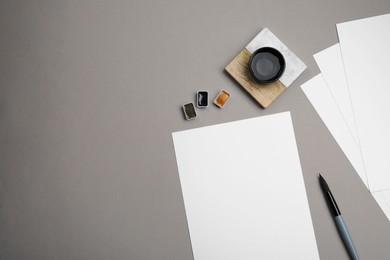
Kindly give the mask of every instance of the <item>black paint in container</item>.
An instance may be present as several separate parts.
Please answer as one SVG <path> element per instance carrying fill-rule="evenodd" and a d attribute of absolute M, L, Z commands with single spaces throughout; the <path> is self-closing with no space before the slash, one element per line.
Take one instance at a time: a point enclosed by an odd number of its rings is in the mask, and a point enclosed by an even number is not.
<path fill-rule="evenodd" d="M 262 47 L 255 51 L 251 56 L 249 62 L 249 70 L 252 76 L 256 82 L 261 83 L 270 83 L 275 81 L 279 79 L 283 74 L 286 66 L 284 58 L 282 54 L 277 50 L 273 48 L 269 47 Z"/>
<path fill-rule="evenodd" d="M 208 92 L 206 91 L 198 91 L 197 94 L 197 107 L 201 108 L 205 108 L 208 107 Z"/>
<path fill-rule="evenodd" d="M 192 103 L 188 103 L 183 105 L 183 109 L 186 120 L 190 120 L 197 117 L 197 114 L 196 113 L 194 104 L 191 102 Z"/>

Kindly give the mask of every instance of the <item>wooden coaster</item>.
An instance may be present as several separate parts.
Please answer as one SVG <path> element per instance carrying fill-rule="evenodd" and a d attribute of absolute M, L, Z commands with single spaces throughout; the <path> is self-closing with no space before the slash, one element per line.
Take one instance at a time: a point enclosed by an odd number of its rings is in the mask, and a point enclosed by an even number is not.
<path fill-rule="evenodd" d="M 267 108 L 287 87 L 281 82 L 279 80 L 275 82 L 267 84 L 261 84 L 256 82 L 251 75 L 248 68 L 248 64 L 251 54 L 245 47 L 226 67 L 225 70 L 252 96 L 262 107 Z"/>
<path fill-rule="evenodd" d="M 225 68 L 226 71 L 264 108 L 268 107 L 286 88 L 290 86 L 295 79 L 306 69 L 306 65 L 285 45 L 267 28 L 264 28 Z M 248 64 L 250 57 L 255 51 L 262 47 L 271 47 L 280 51 L 284 57 L 286 64 L 284 73 L 278 81 L 267 84 L 260 84 L 255 81 L 249 71 Z"/>

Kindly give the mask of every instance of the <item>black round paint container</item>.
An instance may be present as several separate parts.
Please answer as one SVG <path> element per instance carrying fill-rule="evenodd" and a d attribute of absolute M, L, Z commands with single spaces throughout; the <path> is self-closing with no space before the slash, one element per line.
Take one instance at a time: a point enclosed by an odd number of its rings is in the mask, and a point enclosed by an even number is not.
<path fill-rule="evenodd" d="M 285 61 L 283 55 L 277 50 L 271 47 L 262 47 L 255 51 L 251 56 L 249 60 L 249 70 L 252 76 L 256 82 L 261 83 L 270 83 L 275 81 L 279 79 L 283 75 L 285 68 Z"/>

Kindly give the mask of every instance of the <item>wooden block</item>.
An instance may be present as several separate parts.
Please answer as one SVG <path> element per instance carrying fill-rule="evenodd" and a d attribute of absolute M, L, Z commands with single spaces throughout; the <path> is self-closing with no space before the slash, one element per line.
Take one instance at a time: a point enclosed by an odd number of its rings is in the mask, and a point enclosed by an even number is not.
<path fill-rule="evenodd" d="M 225 69 L 239 84 L 242 87 L 264 108 L 267 108 L 287 87 L 281 82 L 279 80 L 275 82 L 267 84 L 261 84 L 256 82 L 251 75 L 248 68 L 248 64 L 251 54 L 245 47 L 225 68 Z"/>

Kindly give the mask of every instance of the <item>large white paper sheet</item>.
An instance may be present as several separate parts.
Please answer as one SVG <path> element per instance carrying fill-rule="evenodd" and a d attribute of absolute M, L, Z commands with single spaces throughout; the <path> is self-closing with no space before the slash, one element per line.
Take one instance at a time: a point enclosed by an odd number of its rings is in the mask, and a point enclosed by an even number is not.
<path fill-rule="evenodd" d="M 337 25 L 338 34 L 352 103 L 359 140 L 371 192 L 390 189 L 390 115 L 390 104 L 389 100 L 390 96 L 389 78 L 390 44 L 390 14 L 338 24 Z"/>
<path fill-rule="evenodd" d="M 341 52 L 339 43 L 332 46 L 314 55 L 314 57 L 329 88 L 332 93 L 334 98 L 350 129 L 353 134 L 355 139 L 357 138 L 357 133 L 350 97 Z M 373 196 L 389 220 L 390 220 L 390 190 L 383 190 L 381 191 L 371 192 Z M 327 110 L 331 111 L 332 109 L 325 109 L 320 113 L 327 113 Z M 332 106 L 330 100 L 326 106 Z M 342 146 L 346 144 L 344 143 L 339 145 Z M 349 153 L 346 157 L 350 158 Z M 320 102 L 326 102 L 324 99 Z M 368 184 L 366 188 L 369 188 Z M 357 169 L 358 173 L 359 169 Z"/>
<path fill-rule="evenodd" d="M 342 114 L 357 144 L 359 144 L 357 131 L 352 107 L 350 97 L 348 86 L 345 74 L 344 66 L 341 53 L 340 47 L 339 43 L 332 46 L 314 55 L 313 56 L 317 64 L 321 71 L 321 73 L 327 84 L 336 102 L 339 107 Z"/>
<path fill-rule="evenodd" d="M 173 133 L 173 138 L 178 168 L 193 251 L 195 260 L 278 259 L 319 259 L 317 247 L 300 164 L 290 113 L 286 112 L 278 114 Z"/>
<path fill-rule="evenodd" d="M 358 174 L 368 188 L 368 185 L 361 153 L 358 146 L 349 129 L 334 98 L 325 81 L 321 73 L 302 85 L 301 87 L 324 123 L 332 134 L 338 144 L 355 169 Z"/>
<path fill-rule="evenodd" d="M 351 134 L 343 117 L 339 106 L 337 106 L 336 101 L 324 79 L 321 74 L 318 75 L 301 86 L 306 95 L 325 124 L 349 160 L 364 183 L 369 188 L 364 166 L 363 159 L 359 148 Z M 374 198 L 389 220 L 390 220 L 390 190 L 383 191 L 371 192 Z M 325 72 L 329 66 L 328 64 L 323 64 L 327 66 L 321 66 Z"/>

